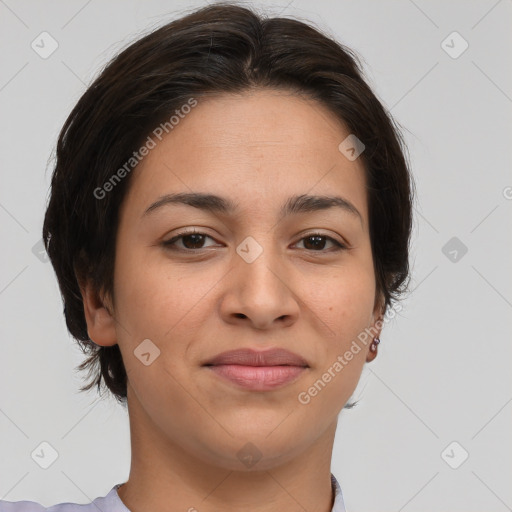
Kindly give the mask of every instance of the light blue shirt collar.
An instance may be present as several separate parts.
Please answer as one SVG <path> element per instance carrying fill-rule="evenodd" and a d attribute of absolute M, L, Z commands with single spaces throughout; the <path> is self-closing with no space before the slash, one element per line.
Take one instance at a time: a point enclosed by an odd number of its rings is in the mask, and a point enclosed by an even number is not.
<path fill-rule="evenodd" d="M 341 488 L 339 483 L 331 472 L 331 479 L 332 487 L 334 491 L 334 495 L 335 497 L 333 506 L 331 512 L 346 512 L 346 510 L 344 502 Z"/>

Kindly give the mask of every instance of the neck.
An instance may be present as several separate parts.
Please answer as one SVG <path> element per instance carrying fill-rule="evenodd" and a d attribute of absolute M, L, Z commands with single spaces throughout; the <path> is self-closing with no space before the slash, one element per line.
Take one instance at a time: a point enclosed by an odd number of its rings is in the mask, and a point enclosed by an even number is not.
<path fill-rule="evenodd" d="M 132 454 L 129 478 L 118 490 L 119 497 L 131 512 L 172 512 L 176 511 L 203 512 L 212 512 L 216 511 L 231 512 L 242 510 L 249 512 L 279 512 L 283 510 L 302 512 L 330 512 L 333 506 L 334 495 L 331 485 L 330 468 L 336 421 L 306 449 L 285 460 L 265 460 L 265 465 L 256 464 L 244 470 L 230 468 L 228 463 L 212 464 L 210 459 L 200 459 L 183 443 L 178 444 L 154 424 L 139 403 L 129 396 L 131 443 Z"/>

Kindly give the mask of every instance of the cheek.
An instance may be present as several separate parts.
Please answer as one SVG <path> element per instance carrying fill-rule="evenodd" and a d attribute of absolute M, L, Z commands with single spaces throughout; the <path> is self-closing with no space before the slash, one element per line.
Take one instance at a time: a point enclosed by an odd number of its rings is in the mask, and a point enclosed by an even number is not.
<path fill-rule="evenodd" d="M 328 334 L 337 337 L 338 341 L 345 343 L 350 338 L 369 325 L 372 316 L 375 296 L 375 285 L 373 268 L 366 265 L 348 265 L 342 269 L 325 276 L 325 279 L 318 280 L 316 285 L 308 287 L 308 292 L 305 297 L 308 305 L 321 315 L 329 329 Z"/>
<path fill-rule="evenodd" d="M 124 323 L 134 343 L 146 338 L 159 340 L 162 345 L 165 340 L 176 335 L 185 329 L 192 329 L 198 305 L 206 299 L 221 276 L 205 267 L 199 268 L 200 264 L 176 264 L 167 260 L 153 248 L 149 255 L 146 247 L 145 251 L 134 251 L 124 257 L 120 257 L 116 263 L 116 313 L 120 321 Z"/>
<path fill-rule="evenodd" d="M 323 342 L 319 342 L 322 354 L 321 363 L 314 369 L 314 373 L 301 389 L 302 394 L 296 398 L 309 414 L 314 410 L 319 412 L 334 409 L 337 413 L 345 405 L 354 391 L 360 378 L 368 349 L 369 338 L 362 340 L 361 336 L 370 326 L 373 309 L 375 288 L 372 273 L 364 272 L 350 272 L 339 274 L 325 287 L 323 296 L 317 292 L 315 299 L 318 305 L 316 312 L 324 320 L 323 324 L 328 326 Z"/>

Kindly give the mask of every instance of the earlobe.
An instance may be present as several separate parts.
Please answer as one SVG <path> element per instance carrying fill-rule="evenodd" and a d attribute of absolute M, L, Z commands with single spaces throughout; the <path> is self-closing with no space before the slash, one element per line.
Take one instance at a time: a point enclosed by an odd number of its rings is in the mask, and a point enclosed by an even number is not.
<path fill-rule="evenodd" d="M 101 298 L 99 294 L 93 287 L 90 280 L 80 281 L 80 286 L 83 302 L 88 334 L 90 339 L 98 345 L 105 346 L 111 346 L 117 344 L 117 337 L 115 327 L 115 319 L 113 315 L 113 310 L 106 300 Z"/>
<path fill-rule="evenodd" d="M 376 358 L 377 354 L 377 349 L 379 342 L 380 344 L 380 339 L 377 337 L 372 340 L 372 341 L 370 345 L 369 350 L 367 354 L 366 362 L 370 362 L 374 360 Z"/>
<path fill-rule="evenodd" d="M 371 332 L 375 334 L 368 349 L 366 360 L 366 362 L 371 362 L 377 357 L 378 345 L 380 342 L 380 337 L 383 325 L 384 311 L 381 306 L 377 306 L 374 311 L 374 315 L 378 315 L 378 316 L 371 328 Z"/>

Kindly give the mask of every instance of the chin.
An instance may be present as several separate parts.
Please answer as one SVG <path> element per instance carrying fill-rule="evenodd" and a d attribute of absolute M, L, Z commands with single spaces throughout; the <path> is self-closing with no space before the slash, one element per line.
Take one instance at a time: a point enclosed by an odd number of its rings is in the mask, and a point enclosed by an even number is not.
<path fill-rule="evenodd" d="M 228 427 L 229 431 L 233 433 L 233 438 L 226 433 L 221 439 L 213 439 L 203 440 L 202 444 L 204 451 L 196 455 L 207 463 L 232 471 L 243 471 L 249 472 L 270 470 L 291 461 L 302 453 L 308 446 L 314 442 L 314 436 L 300 436 L 301 432 L 291 431 L 283 425 L 275 430 L 265 428 L 260 430 L 245 428 L 241 425 L 239 430 L 235 432 L 235 426 Z M 281 422 L 286 415 L 281 417 Z"/>

